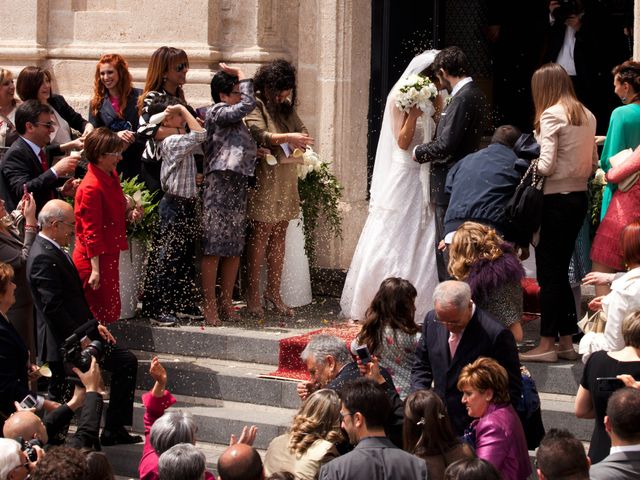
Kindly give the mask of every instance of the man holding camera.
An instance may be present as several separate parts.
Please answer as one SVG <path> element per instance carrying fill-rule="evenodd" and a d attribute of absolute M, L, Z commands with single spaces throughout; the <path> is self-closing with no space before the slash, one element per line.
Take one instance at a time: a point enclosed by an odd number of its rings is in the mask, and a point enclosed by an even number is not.
<path fill-rule="evenodd" d="M 22 443 L 22 447 L 31 461 L 35 461 L 35 446 L 44 448 L 64 444 L 73 448 L 96 450 L 100 450 L 99 430 L 103 407 L 103 400 L 101 392 L 102 379 L 97 360 L 93 356 L 89 370 L 84 372 L 75 366 L 73 370 L 83 385 L 76 385 L 74 394 L 70 401 L 45 415 L 43 421 L 34 413 L 34 409 L 26 409 L 22 406 L 8 418 L 4 425 L 2 433 L 5 438 L 10 438 Z M 76 411 L 82 408 L 76 431 L 71 438 L 66 439 L 66 431 Z"/>
<path fill-rule="evenodd" d="M 27 273 L 37 313 L 38 343 L 38 356 L 40 361 L 49 363 L 52 373 L 49 388 L 49 396 L 61 402 L 71 392 L 67 378 L 74 376 L 71 370 L 75 366 L 85 371 L 90 365 L 90 356 L 102 356 L 101 363 L 103 368 L 112 372 L 111 383 L 110 403 L 106 416 L 105 426 L 100 439 L 103 445 L 128 444 L 142 441 L 141 437 L 130 435 L 123 426 L 132 424 L 133 405 L 137 368 L 137 359 L 132 353 L 117 346 L 115 340 L 106 327 L 97 323 L 93 317 L 84 296 L 82 284 L 71 258 L 62 248 L 69 246 L 74 233 L 75 219 L 72 206 L 61 200 L 51 200 L 45 204 L 38 216 L 40 231 L 31 249 L 27 265 Z"/>

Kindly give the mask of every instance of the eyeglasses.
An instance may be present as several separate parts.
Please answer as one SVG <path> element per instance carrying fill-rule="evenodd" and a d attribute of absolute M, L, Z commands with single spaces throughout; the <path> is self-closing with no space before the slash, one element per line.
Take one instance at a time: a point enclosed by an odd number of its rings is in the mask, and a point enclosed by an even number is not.
<path fill-rule="evenodd" d="M 55 124 L 52 122 L 35 122 L 35 125 L 44 126 L 48 128 L 48 129 L 52 129 L 55 128 Z"/>
<path fill-rule="evenodd" d="M 122 152 L 107 152 L 103 154 L 106 155 L 114 156 L 118 157 L 122 157 Z"/>
<path fill-rule="evenodd" d="M 174 67 L 175 71 L 179 73 L 188 68 L 188 64 L 185 62 L 179 64 Z"/>
<path fill-rule="evenodd" d="M 353 413 L 351 412 L 345 413 L 339 412 L 339 414 L 341 418 L 341 420 L 345 420 L 343 419 L 348 416 L 353 416 Z"/>

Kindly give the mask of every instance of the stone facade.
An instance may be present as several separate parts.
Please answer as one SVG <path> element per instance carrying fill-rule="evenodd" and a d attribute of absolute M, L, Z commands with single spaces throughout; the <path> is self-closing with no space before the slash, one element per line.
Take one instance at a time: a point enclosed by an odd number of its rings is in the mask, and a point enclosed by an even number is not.
<path fill-rule="evenodd" d="M 316 140 L 316 148 L 323 157 L 333 161 L 332 167 L 344 187 L 343 202 L 344 217 L 343 240 L 331 239 L 321 231 L 318 252 L 318 266 L 342 270 L 348 267 L 367 213 L 367 121 L 371 44 L 371 2 L 366 0 L 191 0 L 180 2 L 156 0 L 3 0 L 0 21 L 0 65 L 12 70 L 15 75 L 26 65 L 35 64 L 51 69 L 54 75 L 54 91 L 62 93 L 80 112 L 87 112 L 96 61 L 102 53 L 118 52 L 128 60 L 136 86 L 143 87 L 149 57 L 157 47 L 167 45 L 183 48 L 189 56 L 190 68 L 185 92 L 190 103 L 195 107 L 209 104 L 209 81 L 219 61 L 240 65 L 250 75 L 262 63 L 281 57 L 291 60 L 298 69 L 299 113 Z M 637 58 L 640 46 L 640 22 L 635 21 L 634 50 Z M 635 2 L 635 17 L 640 19 L 640 2 Z"/>
<path fill-rule="evenodd" d="M 318 265 L 327 268 L 347 268 L 366 216 L 366 161 L 371 9 L 370 2 L 365 0 L 190 0 L 183 2 L 155 0 L 3 0 L 0 21 L 0 65 L 13 71 L 15 77 L 24 66 L 34 64 L 50 69 L 54 76 L 54 91 L 62 94 L 79 112 L 86 113 L 92 89 L 96 61 L 102 53 L 121 53 L 127 60 L 136 86 L 143 88 L 149 56 L 161 45 L 180 47 L 188 53 L 190 66 L 184 93 L 193 107 L 210 104 L 209 82 L 220 61 L 239 66 L 251 75 L 260 64 L 282 57 L 292 61 L 298 70 L 299 114 L 316 140 L 316 149 L 324 158 L 333 160 L 332 168 L 344 186 L 343 206 L 345 214 L 342 241 L 319 233 Z"/>

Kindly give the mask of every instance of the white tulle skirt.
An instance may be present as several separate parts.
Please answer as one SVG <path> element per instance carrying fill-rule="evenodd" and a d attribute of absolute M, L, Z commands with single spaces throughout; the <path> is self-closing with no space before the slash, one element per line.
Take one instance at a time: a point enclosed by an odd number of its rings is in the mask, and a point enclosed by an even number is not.
<path fill-rule="evenodd" d="M 343 315 L 348 318 L 362 320 L 365 312 L 383 280 L 389 277 L 401 277 L 411 282 L 416 288 L 417 292 L 415 321 L 420 324 L 433 305 L 432 298 L 433 291 L 438 282 L 435 255 L 435 246 L 436 238 L 433 211 L 424 209 L 422 186 L 420 182 L 420 166 L 405 155 L 393 163 L 392 174 L 388 181 L 387 187 L 398 193 L 402 200 L 385 208 L 370 207 L 370 211 L 355 251 L 347 276 L 341 298 L 341 307 Z"/>

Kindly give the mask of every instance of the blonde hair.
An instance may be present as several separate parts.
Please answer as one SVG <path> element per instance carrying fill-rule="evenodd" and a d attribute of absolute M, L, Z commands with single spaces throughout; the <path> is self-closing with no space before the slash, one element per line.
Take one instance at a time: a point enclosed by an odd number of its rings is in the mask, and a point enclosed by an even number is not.
<path fill-rule="evenodd" d="M 542 66 L 534 72 L 531 82 L 533 100 L 535 109 L 534 124 L 534 128 L 538 133 L 540 129 L 540 117 L 545 110 L 558 103 L 562 105 L 570 125 L 579 126 L 583 124 L 587 118 L 585 107 L 577 99 L 571 79 L 563 67 L 555 63 L 549 63 Z"/>
<path fill-rule="evenodd" d="M 304 454 L 311 445 L 320 438 L 332 443 L 341 442 L 343 437 L 340 425 L 340 414 L 341 402 L 337 393 L 330 389 L 321 389 L 310 395 L 304 402 L 295 416 L 290 431 L 291 436 L 288 447 L 293 454 Z"/>
<path fill-rule="evenodd" d="M 13 75 L 11 71 L 7 69 L 0 67 L 0 85 L 10 76 L 13 80 Z M 14 97 L 12 100 L 12 106 L 16 107 L 17 101 L 14 95 Z"/>
<path fill-rule="evenodd" d="M 504 255 L 503 245 L 504 241 L 497 233 L 495 229 L 479 223 L 473 222 L 464 222 L 456 231 L 449 249 L 449 260 L 448 269 L 451 275 L 456 279 L 462 281 L 466 280 L 472 265 L 482 259 L 490 261 L 494 261 Z"/>
<path fill-rule="evenodd" d="M 486 357 L 480 357 L 475 361 L 465 366 L 460 373 L 457 384 L 458 390 L 462 391 L 465 387 L 469 387 L 482 393 L 489 389 L 493 390 L 493 397 L 491 402 L 495 404 L 502 404 L 510 402 L 508 387 L 508 375 L 506 370 L 496 360 Z"/>
<path fill-rule="evenodd" d="M 622 325 L 622 333 L 624 341 L 625 346 L 630 346 L 636 348 L 640 348 L 640 310 L 635 312 L 631 313 L 624 318 Z"/>
<path fill-rule="evenodd" d="M 14 271 L 13 267 L 9 264 L 0 262 L 0 295 L 4 295 L 6 292 L 9 285 L 13 280 L 14 276 Z"/>

